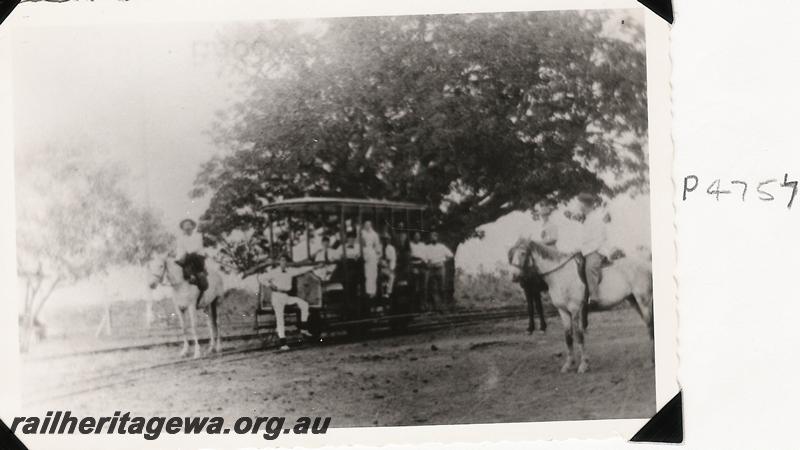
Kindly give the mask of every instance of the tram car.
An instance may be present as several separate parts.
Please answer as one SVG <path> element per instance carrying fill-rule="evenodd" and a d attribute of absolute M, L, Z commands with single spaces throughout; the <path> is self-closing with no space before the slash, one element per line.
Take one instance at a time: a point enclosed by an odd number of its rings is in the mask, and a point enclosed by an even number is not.
<path fill-rule="evenodd" d="M 255 318 L 255 329 L 269 328 L 269 322 L 263 318 L 273 314 L 270 300 L 271 288 L 260 278 L 277 265 L 280 255 L 286 255 L 290 261 L 289 265 L 294 275 L 290 294 L 308 301 L 310 309 L 308 328 L 317 337 L 327 331 L 344 330 L 353 335 L 362 335 L 372 327 L 388 326 L 394 329 L 403 329 L 418 315 L 429 311 L 433 299 L 439 306 L 452 304 L 455 271 L 452 258 L 445 263 L 445 274 L 441 289 L 432 285 L 426 263 L 411 256 L 410 242 L 415 232 L 426 238 L 426 206 L 413 203 L 367 199 L 306 197 L 276 201 L 263 208 L 268 220 L 269 246 L 270 259 L 258 269 L 259 289 Z M 395 248 L 396 266 L 390 271 L 387 259 L 380 257 L 376 293 L 367 296 L 364 249 L 362 231 L 368 221 L 379 236 L 384 253 L 388 243 Z"/>

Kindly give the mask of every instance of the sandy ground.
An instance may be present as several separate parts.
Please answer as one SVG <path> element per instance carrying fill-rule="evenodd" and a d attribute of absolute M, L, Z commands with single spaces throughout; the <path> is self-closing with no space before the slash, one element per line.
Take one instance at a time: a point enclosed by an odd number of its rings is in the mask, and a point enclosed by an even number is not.
<path fill-rule="evenodd" d="M 332 426 L 410 425 L 652 417 L 655 410 L 654 370 L 650 361 L 651 347 L 645 327 L 635 312 L 625 309 L 592 315 L 587 341 L 592 371 L 585 374 L 559 372 L 565 349 L 560 321 L 552 317 L 547 334 L 526 335 L 524 320 L 512 320 L 411 335 L 377 338 L 361 342 L 310 347 L 286 353 L 264 351 L 213 357 L 182 365 L 150 369 L 122 383 L 57 400 L 40 401 L 26 406 L 30 413 L 56 409 L 70 409 L 75 414 L 111 415 L 119 410 L 145 416 L 164 415 L 219 415 L 231 420 L 241 416 L 332 416 Z M 125 367 L 139 367 L 175 358 L 176 347 L 95 356 L 90 360 L 60 359 L 30 361 L 24 364 L 25 393 L 29 395 L 92 376 L 99 381 Z"/>

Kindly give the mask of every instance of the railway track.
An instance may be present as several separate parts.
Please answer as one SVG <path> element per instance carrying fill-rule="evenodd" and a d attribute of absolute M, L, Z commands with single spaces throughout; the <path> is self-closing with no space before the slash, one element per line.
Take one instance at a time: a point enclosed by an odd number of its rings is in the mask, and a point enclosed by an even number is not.
<path fill-rule="evenodd" d="M 202 367 L 203 362 L 210 359 L 226 363 L 259 357 L 267 352 L 276 351 L 278 347 L 277 342 L 263 342 L 264 333 L 247 333 L 234 336 L 226 336 L 223 341 L 229 344 L 235 341 L 258 341 L 252 344 L 240 346 L 225 350 L 221 353 L 196 359 L 188 358 L 177 359 L 171 358 L 153 363 L 127 365 L 123 367 L 97 370 L 91 373 L 82 372 L 78 378 L 71 380 L 64 379 L 50 386 L 38 385 L 36 390 L 25 395 L 23 401 L 26 406 L 35 406 L 52 401 L 125 384 L 130 384 L 146 377 L 149 372 L 157 369 L 187 367 Z M 502 309 L 454 313 L 439 315 L 423 315 L 418 317 L 402 331 L 393 331 L 389 329 L 374 329 L 369 336 L 369 341 L 400 335 L 416 334 L 450 328 L 525 317 L 526 313 L 525 308 L 504 308 Z M 62 364 L 69 364 L 69 358 L 78 359 L 117 352 L 134 351 L 142 351 L 155 347 L 173 346 L 181 341 L 161 342 L 71 353 L 57 357 Z M 323 336 L 322 343 L 303 343 L 296 339 L 288 342 L 295 347 L 293 351 L 302 351 L 317 348 L 321 345 L 328 347 L 355 342 L 359 340 L 342 333 Z"/>

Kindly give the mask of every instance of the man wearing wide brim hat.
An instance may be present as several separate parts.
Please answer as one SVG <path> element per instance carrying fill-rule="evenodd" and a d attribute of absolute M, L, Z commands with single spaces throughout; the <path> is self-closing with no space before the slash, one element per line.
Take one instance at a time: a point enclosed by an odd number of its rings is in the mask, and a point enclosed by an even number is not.
<path fill-rule="evenodd" d="M 196 231 L 197 224 L 192 218 L 185 218 L 179 222 L 179 226 L 182 232 L 177 239 L 177 250 L 176 259 L 178 264 L 182 267 L 184 279 L 190 283 L 195 285 L 201 290 L 197 300 L 198 304 L 203 294 L 208 288 L 208 280 L 205 265 L 206 251 L 204 247 L 202 234 Z"/>
<path fill-rule="evenodd" d="M 578 195 L 577 199 L 580 205 L 581 213 L 585 218 L 582 225 L 582 237 L 580 251 L 584 258 L 587 283 L 589 295 L 588 300 L 590 304 L 599 300 L 599 286 L 601 279 L 603 262 L 608 258 L 607 235 L 607 224 L 610 220 L 609 215 L 602 206 L 602 200 L 597 194 L 585 192 Z"/>

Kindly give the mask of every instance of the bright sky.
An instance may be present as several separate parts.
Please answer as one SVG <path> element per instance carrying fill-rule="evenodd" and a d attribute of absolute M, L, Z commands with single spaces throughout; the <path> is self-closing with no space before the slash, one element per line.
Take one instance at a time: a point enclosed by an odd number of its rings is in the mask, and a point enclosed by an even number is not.
<path fill-rule="evenodd" d="M 161 211 L 166 224 L 176 228 L 179 219 L 186 216 L 198 217 L 205 208 L 206 202 L 194 202 L 187 196 L 200 165 L 217 151 L 206 134 L 215 111 L 226 106 L 230 96 L 229 82 L 219 76 L 219 65 L 208 56 L 209 47 L 215 39 L 217 28 L 208 24 L 183 24 L 177 27 L 160 24 L 135 26 L 26 29 L 15 36 L 15 51 L 13 57 L 17 152 L 21 153 L 52 143 L 69 142 L 99 146 L 131 169 L 131 191 L 135 198 Z"/>
<path fill-rule="evenodd" d="M 206 134 L 217 110 L 226 108 L 235 97 L 230 78 L 221 76 L 221 66 L 214 58 L 213 46 L 221 29 L 221 24 L 203 23 L 120 25 L 112 27 L 22 28 L 14 37 L 13 69 L 16 151 L 21 154 L 49 144 L 70 143 L 95 145 L 131 169 L 131 193 L 136 200 L 148 204 L 161 212 L 165 224 L 177 231 L 177 222 L 184 217 L 199 217 L 208 201 L 193 201 L 188 195 L 200 166 L 218 151 Z M 485 227 L 486 237 L 483 241 L 470 241 L 460 247 L 456 262 L 466 270 L 473 271 L 482 266 L 491 271 L 498 261 L 504 261 L 507 248 L 521 235 L 538 235 L 538 225 L 525 213 L 515 213 Z M 611 210 L 623 249 L 649 243 L 649 203 L 645 197 L 634 201 L 627 199 L 613 202 Z M 141 279 L 127 271 L 127 275 L 117 274 L 115 286 L 141 286 Z M 141 295 L 142 289 L 123 288 L 128 297 Z"/>

